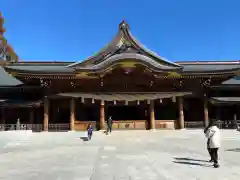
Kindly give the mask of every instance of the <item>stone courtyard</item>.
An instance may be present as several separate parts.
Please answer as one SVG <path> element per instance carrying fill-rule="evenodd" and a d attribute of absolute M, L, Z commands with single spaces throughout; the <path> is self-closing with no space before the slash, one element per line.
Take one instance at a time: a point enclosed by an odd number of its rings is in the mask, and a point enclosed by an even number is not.
<path fill-rule="evenodd" d="M 153 132 L 151 131 L 132 131 L 114 131 L 111 136 L 107 136 L 101 132 L 95 132 L 92 141 L 85 141 L 84 136 L 87 135 L 83 132 L 65 132 L 57 133 L 45 132 L 41 133 L 21 132 L 0 132 L 0 154 L 1 158 L 0 165 L 0 179 L 9 180 L 110 180 L 236 180 L 240 179 L 240 133 L 232 130 L 222 130 L 222 148 L 220 151 L 220 163 L 221 167 L 217 169 L 213 168 L 211 163 L 207 162 L 209 157 L 206 151 L 206 140 L 202 130 L 185 130 L 175 131 L 161 130 Z"/>

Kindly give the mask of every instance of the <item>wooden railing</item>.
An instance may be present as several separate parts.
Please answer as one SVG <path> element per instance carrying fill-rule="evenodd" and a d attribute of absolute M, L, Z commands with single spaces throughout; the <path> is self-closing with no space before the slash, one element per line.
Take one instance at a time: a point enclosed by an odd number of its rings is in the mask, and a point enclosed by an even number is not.
<path fill-rule="evenodd" d="M 198 129 L 199 128 L 200 129 L 205 127 L 204 122 L 202 121 L 197 121 L 193 122 L 185 122 L 185 128 L 193 128 L 196 129 L 194 128 Z"/>
<path fill-rule="evenodd" d="M 156 129 L 175 129 L 176 127 L 175 122 L 177 121 L 175 120 L 155 120 L 155 123 Z"/>
<path fill-rule="evenodd" d="M 134 129 L 139 130 L 148 129 L 149 125 L 148 121 L 146 120 L 119 120 L 115 121 L 113 120 L 112 128 L 121 130 Z M 86 130 L 89 123 L 92 125 L 94 130 L 96 130 L 99 128 L 99 124 L 98 124 L 94 121 L 81 121 L 77 120 L 79 121 L 75 121 L 75 130 L 78 131 Z M 175 120 L 157 120 L 156 119 L 155 124 L 156 129 L 175 129 Z M 107 126 L 107 125 L 106 121 L 105 124 L 105 130 Z"/>
<path fill-rule="evenodd" d="M 237 129 L 237 123 L 239 127 L 240 124 L 240 120 L 237 120 L 237 122 L 234 122 L 234 120 L 219 120 L 213 119 L 211 120 L 215 120 L 217 125 L 220 129 Z M 185 122 L 185 128 L 204 128 L 205 126 L 204 121 L 198 121 L 194 122 Z"/>
<path fill-rule="evenodd" d="M 48 131 L 55 132 L 60 132 L 69 131 L 70 129 L 70 124 L 66 123 L 61 123 L 57 124 L 49 124 L 48 129 Z"/>
<path fill-rule="evenodd" d="M 123 130 L 126 129 L 124 130 L 131 129 L 146 129 L 148 125 L 147 126 L 147 121 L 145 120 L 123 120 L 121 121 L 113 121 L 113 129 L 119 129 Z"/>
<path fill-rule="evenodd" d="M 115 121 L 113 120 L 112 128 L 115 129 L 122 129 L 120 130 L 127 129 L 146 129 L 148 125 L 146 120 L 121 120 Z M 99 128 L 99 124 L 96 124 L 99 122 L 93 121 L 81 121 L 77 120 L 76 122 L 75 120 L 75 130 L 78 131 L 82 131 L 87 129 L 87 125 L 90 124 L 92 125 L 94 130 L 97 130 Z M 107 126 L 107 125 L 106 121 L 105 124 L 105 130 Z"/>

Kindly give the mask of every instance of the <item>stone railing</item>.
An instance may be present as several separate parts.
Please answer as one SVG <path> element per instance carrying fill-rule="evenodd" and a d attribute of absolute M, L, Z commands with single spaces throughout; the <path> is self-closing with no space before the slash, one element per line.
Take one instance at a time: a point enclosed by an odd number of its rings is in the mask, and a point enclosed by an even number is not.
<path fill-rule="evenodd" d="M 8 131 L 23 130 L 32 130 L 34 132 L 41 132 L 43 129 L 43 125 L 41 124 L 0 124 L 0 131 Z"/>

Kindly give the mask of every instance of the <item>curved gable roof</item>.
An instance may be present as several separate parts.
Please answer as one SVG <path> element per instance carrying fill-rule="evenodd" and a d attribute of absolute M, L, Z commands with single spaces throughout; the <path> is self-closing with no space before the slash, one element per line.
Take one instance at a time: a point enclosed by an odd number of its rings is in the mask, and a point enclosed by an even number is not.
<path fill-rule="evenodd" d="M 97 53 L 97 54 L 92 56 L 86 60 L 73 63 L 69 65 L 68 66 L 68 67 L 85 66 L 93 66 L 106 60 L 112 56 L 123 53 L 133 53 L 142 55 L 152 59 L 161 65 L 165 66 L 169 66 L 169 67 L 178 69 L 182 68 L 181 65 L 177 64 L 178 63 L 171 62 L 146 48 L 140 43 L 136 40 L 136 39 L 131 33 L 129 29 L 129 25 L 124 21 L 122 21 L 119 26 L 119 29 L 117 34 L 110 43 Z"/>

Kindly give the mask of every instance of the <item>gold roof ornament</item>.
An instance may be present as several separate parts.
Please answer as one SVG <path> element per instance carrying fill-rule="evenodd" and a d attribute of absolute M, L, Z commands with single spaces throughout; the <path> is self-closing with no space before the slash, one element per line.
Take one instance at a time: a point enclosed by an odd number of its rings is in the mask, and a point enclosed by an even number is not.
<path fill-rule="evenodd" d="M 96 76 L 92 76 L 88 74 L 90 73 L 84 72 L 80 72 L 76 74 L 76 78 L 98 78 Z"/>
<path fill-rule="evenodd" d="M 132 61 L 127 61 L 119 63 L 120 67 L 125 68 L 135 68 L 136 66 L 136 62 Z"/>
<path fill-rule="evenodd" d="M 147 100 L 147 104 L 150 104 L 150 100 Z"/>
<path fill-rule="evenodd" d="M 175 103 L 176 101 L 176 97 L 174 95 L 172 98 L 172 102 Z"/>
<path fill-rule="evenodd" d="M 181 76 L 179 73 L 175 72 L 168 72 L 168 73 L 167 77 L 180 78 Z"/>
<path fill-rule="evenodd" d="M 84 98 L 82 96 L 81 101 L 81 103 L 84 103 Z"/>
<path fill-rule="evenodd" d="M 14 77 L 18 75 L 17 74 L 16 72 L 11 72 L 7 74 L 9 74 L 9 75 Z"/>
<path fill-rule="evenodd" d="M 138 105 L 140 105 L 140 101 L 138 99 L 137 104 Z"/>

